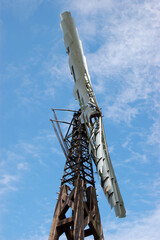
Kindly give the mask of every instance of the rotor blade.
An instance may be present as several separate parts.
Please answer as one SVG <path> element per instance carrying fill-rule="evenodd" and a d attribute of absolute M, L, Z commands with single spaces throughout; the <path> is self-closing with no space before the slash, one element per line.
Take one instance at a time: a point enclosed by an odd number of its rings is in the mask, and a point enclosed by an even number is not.
<path fill-rule="evenodd" d="M 111 208 L 114 207 L 116 215 L 120 217 L 125 217 L 126 213 L 122 197 L 121 196 L 119 188 L 117 181 L 110 158 L 107 145 L 104 129 L 103 125 L 101 112 L 100 110 L 93 91 L 86 61 L 83 51 L 82 44 L 79 38 L 78 32 L 75 26 L 74 20 L 71 16 L 70 12 L 65 12 L 61 14 L 61 27 L 63 32 L 64 38 L 64 42 L 67 52 L 69 56 L 69 64 L 70 70 L 75 82 L 74 87 L 73 95 L 79 102 L 80 107 L 82 112 L 81 117 L 81 123 L 85 123 L 86 129 L 90 136 L 89 137 L 91 149 L 92 153 L 94 157 L 94 161 L 97 168 L 97 171 L 101 178 L 101 185 L 107 198 Z"/>

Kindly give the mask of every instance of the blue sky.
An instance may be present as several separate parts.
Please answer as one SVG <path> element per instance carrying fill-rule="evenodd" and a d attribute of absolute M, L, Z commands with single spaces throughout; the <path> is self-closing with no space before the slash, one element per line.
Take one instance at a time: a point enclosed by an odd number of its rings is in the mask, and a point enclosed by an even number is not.
<path fill-rule="evenodd" d="M 51 107 L 77 109 L 78 105 L 73 96 L 73 80 L 70 75 L 68 60 L 63 42 L 63 37 L 60 27 L 60 13 L 67 10 L 71 12 L 75 20 L 83 46 L 94 91 L 100 107 L 102 107 L 103 118 L 110 154 L 126 208 L 127 215 L 125 219 L 116 219 L 114 212 L 110 207 L 101 189 L 98 177 L 95 175 L 100 211 L 105 239 L 158 240 L 160 236 L 160 109 L 160 4 L 159 0 L 130 1 L 126 0 L 99 0 L 85 1 L 61 0 L 57 1 L 45 0 L 1 0 L 0 7 L 0 109 L 1 116 L 0 128 L 0 240 L 47 240 L 49 233 L 60 183 L 63 171 L 65 160 L 49 120 L 52 116 Z M 69 121 L 73 115 L 66 113 L 58 113 L 59 120 Z M 66 126 L 62 125 L 62 130 L 66 132 Z"/>

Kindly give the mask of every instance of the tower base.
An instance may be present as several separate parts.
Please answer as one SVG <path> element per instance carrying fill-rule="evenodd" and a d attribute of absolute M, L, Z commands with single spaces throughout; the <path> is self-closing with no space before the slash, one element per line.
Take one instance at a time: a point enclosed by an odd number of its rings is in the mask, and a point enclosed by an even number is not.
<path fill-rule="evenodd" d="M 61 185 L 57 203 L 55 210 L 50 233 L 48 240 L 58 240 L 61 235 L 65 233 L 67 240 L 82 240 L 86 237 L 90 236 L 94 236 L 94 240 L 104 240 L 102 228 L 98 206 L 97 200 L 96 191 L 94 187 L 90 186 L 86 188 L 83 180 L 79 176 L 75 182 L 73 190 L 69 194 L 69 187 L 66 185 Z M 72 213 L 70 217 L 65 216 L 70 209 Z"/>

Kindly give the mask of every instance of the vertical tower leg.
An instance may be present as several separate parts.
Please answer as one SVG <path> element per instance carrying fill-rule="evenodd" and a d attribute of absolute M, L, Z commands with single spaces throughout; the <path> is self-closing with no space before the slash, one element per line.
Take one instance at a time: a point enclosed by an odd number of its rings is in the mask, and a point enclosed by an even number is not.
<path fill-rule="evenodd" d="M 65 200 L 67 197 L 67 195 L 69 188 L 67 185 L 62 185 L 64 186 L 61 186 L 59 195 L 55 210 L 53 219 L 51 227 L 50 234 L 48 240 L 55 240 L 59 239 L 59 236 L 64 232 L 60 230 L 58 227 L 60 221 L 60 217 L 59 217 L 64 205 Z"/>
<path fill-rule="evenodd" d="M 74 211 L 73 215 L 74 219 L 73 238 L 75 240 L 83 240 L 84 238 L 84 213 L 83 196 L 83 189 L 84 183 L 78 176 L 78 178 L 75 185 L 76 185 L 74 196 Z"/>

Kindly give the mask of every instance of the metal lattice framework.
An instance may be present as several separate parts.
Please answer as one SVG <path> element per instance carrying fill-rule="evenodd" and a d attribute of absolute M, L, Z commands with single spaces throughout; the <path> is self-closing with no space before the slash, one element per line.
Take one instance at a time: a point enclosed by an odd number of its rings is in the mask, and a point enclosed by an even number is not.
<path fill-rule="evenodd" d="M 81 124 L 80 118 L 81 114 L 81 111 L 74 113 L 73 119 L 70 126 L 71 126 L 64 139 L 69 150 L 67 159 L 62 180 L 61 185 L 67 183 L 74 186 L 74 182 L 78 175 L 80 175 L 80 178 L 85 182 L 83 183 L 88 184 L 94 187 L 95 187 L 91 157 L 89 153 L 89 149 L 88 147 L 89 143 L 84 124 Z"/>
<path fill-rule="evenodd" d="M 58 121 L 54 108 L 53 110 L 55 120 L 51 120 L 54 129 L 63 151 L 66 157 L 66 162 L 62 179 L 61 180 L 61 184 L 53 219 L 49 237 L 49 240 L 58 240 L 61 235 L 65 233 L 67 240 L 82 240 L 86 237 L 92 235 L 95 240 L 104 240 L 97 199 L 93 171 L 91 155 L 89 152 L 89 141 L 84 124 L 81 124 L 81 110 L 74 113 L 73 118 L 69 126 L 69 127 L 66 135 L 64 139 L 59 123 L 63 121 Z M 65 216 L 70 208 L 72 213 L 70 217 Z M 54 122 L 58 125 L 56 126 Z"/>

